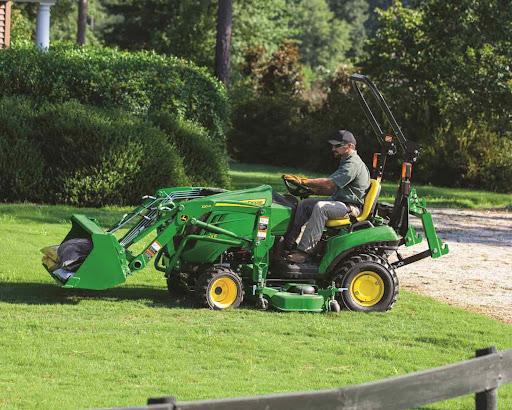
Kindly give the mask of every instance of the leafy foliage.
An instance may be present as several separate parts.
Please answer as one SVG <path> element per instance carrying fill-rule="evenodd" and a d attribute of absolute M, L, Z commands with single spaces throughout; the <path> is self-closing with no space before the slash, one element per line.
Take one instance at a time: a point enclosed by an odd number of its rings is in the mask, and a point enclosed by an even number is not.
<path fill-rule="evenodd" d="M 329 7 L 337 18 L 348 23 L 350 30 L 349 39 L 350 37 L 350 49 L 348 53 L 350 57 L 358 57 L 362 52 L 363 45 L 367 35 L 367 30 L 364 24 L 367 22 L 369 14 L 369 1 L 365 0 L 328 0 Z"/>
<path fill-rule="evenodd" d="M 4 95 L 29 95 L 39 101 L 62 102 L 73 98 L 90 105 L 122 108 L 136 115 L 144 115 L 155 110 L 165 110 L 181 117 L 196 121 L 207 129 L 212 138 L 222 145 L 229 115 L 229 107 L 224 87 L 205 71 L 186 61 L 172 57 L 166 57 L 147 52 L 128 53 L 106 48 L 76 48 L 65 46 L 53 47 L 47 52 L 42 52 L 30 47 L 14 47 L 0 53 L 0 82 Z"/>
<path fill-rule="evenodd" d="M 0 113 L 3 126 L 0 135 L 0 168 L 2 172 L 2 190 L 7 200 L 37 200 L 96 206 L 115 203 L 122 204 L 138 202 L 141 195 L 150 193 L 162 186 L 182 185 L 188 183 L 181 158 L 164 133 L 147 123 L 120 110 L 110 110 L 82 105 L 75 101 L 36 107 L 29 99 L 4 97 L 0 102 Z M 14 143 L 14 149 L 6 149 Z"/>
<path fill-rule="evenodd" d="M 163 186 L 178 186 L 188 182 L 185 175 L 181 158 L 162 132 L 139 119 L 119 110 L 107 110 L 84 106 L 74 101 L 43 107 L 36 119 L 37 128 L 36 135 L 41 144 L 43 155 L 50 166 L 45 174 L 48 193 L 55 192 L 54 201 L 75 204 L 93 205 L 137 203 L 142 195 L 150 193 Z"/>
<path fill-rule="evenodd" d="M 512 139 L 512 70 L 510 63 L 512 59 L 512 27 L 508 23 L 512 18 L 512 10 L 501 1 L 475 2 L 468 0 L 454 3 L 437 0 L 421 1 L 416 9 L 407 8 L 397 1 L 387 10 L 380 13 L 380 25 L 375 36 L 368 44 L 368 58 L 364 63 L 365 71 L 372 75 L 403 120 L 404 129 L 426 147 L 422 164 L 422 175 L 432 175 L 431 182 L 455 185 L 477 186 L 483 183 L 487 189 L 506 191 L 510 189 L 506 180 L 507 172 L 503 173 L 503 164 L 509 164 L 512 156 L 509 146 Z M 491 158 L 495 158 L 496 170 L 491 170 Z M 470 140 L 473 148 L 465 147 Z"/>
<path fill-rule="evenodd" d="M 38 199 L 43 179 L 44 164 L 42 155 L 38 146 L 32 141 L 34 113 L 31 104 L 23 98 L 2 98 L 0 105 L 0 175 L 0 190 L 3 201 L 14 201 L 22 199 Z"/>
<path fill-rule="evenodd" d="M 232 63 L 235 67 L 242 63 L 246 49 L 258 46 L 264 47 L 272 54 L 283 41 L 296 38 L 300 47 L 303 62 L 314 67 L 320 64 L 330 68 L 345 57 L 345 53 L 351 46 L 349 42 L 350 23 L 355 26 L 361 22 L 352 13 L 347 17 L 351 22 L 336 17 L 325 0 L 241 0 L 233 3 Z M 104 33 L 104 42 L 132 50 L 149 49 L 190 59 L 198 64 L 213 68 L 213 52 L 215 37 L 215 19 L 217 2 L 209 0 L 185 0 L 178 2 L 170 2 L 163 0 L 134 1 L 105 0 L 105 8 L 109 14 L 119 16 L 117 20 L 111 20 L 106 26 Z"/>
<path fill-rule="evenodd" d="M 77 25 L 77 15 L 78 9 L 76 0 L 58 0 L 51 8 L 51 16 L 50 37 L 52 43 L 65 41 L 72 42 L 76 41 Z M 88 26 L 86 32 L 86 44 L 97 45 L 101 43 L 101 36 L 102 26 L 112 18 L 105 13 L 101 0 L 88 1 Z M 27 4 L 17 2 L 13 10 L 18 15 L 27 22 L 22 33 L 18 30 L 13 35 L 14 42 L 18 42 L 21 40 L 31 40 L 34 34 L 38 6 L 36 2 Z"/>
<path fill-rule="evenodd" d="M 213 143 L 204 129 L 189 121 L 176 118 L 165 112 L 154 113 L 151 118 L 158 127 L 146 120 L 117 109 L 108 109 L 83 105 L 75 101 L 41 105 L 36 105 L 27 97 L 3 97 L 0 101 L 0 163 L 2 200 L 11 201 L 23 200 L 66 203 L 77 205 L 99 206 L 107 204 L 136 204 L 142 195 L 152 193 L 159 187 L 188 185 L 229 186 L 229 180 L 224 152 Z"/>
<path fill-rule="evenodd" d="M 171 2 L 164 0 L 150 0 L 143 2 L 132 0 L 105 0 L 105 7 L 108 13 L 118 16 L 118 20 L 110 20 L 104 31 L 104 39 L 107 43 L 131 50 L 151 49 L 161 53 L 190 59 L 199 65 L 213 67 L 216 23 L 215 19 L 217 2 L 209 0 L 185 0 L 178 2 Z M 258 44 L 274 52 L 278 44 L 290 36 L 292 31 L 289 26 L 290 14 L 288 10 L 286 0 L 241 0 L 233 3 L 232 61 L 236 65 L 240 63 L 247 48 Z"/>
<path fill-rule="evenodd" d="M 437 134 L 433 145 L 427 148 L 426 161 L 430 167 L 423 172 L 431 172 L 430 181 L 434 184 L 439 184 L 451 186 L 462 186 L 480 189 L 484 187 L 488 190 L 506 192 L 510 192 L 510 182 L 512 178 L 512 139 L 500 137 L 496 132 L 489 129 L 489 125 L 476 121 L 470 120 L 463 126 L 446 126 Z"/>
<path fill-rule="evenodd" d="M 333 12 L 330 10 L 326 0 L 306 0 L 308 1 L 289 2 L 292 9 L 293 19 L 290 23 L 296 34 L 294 36 L 299 42 L 302 60 L 304 63 L 313 67 L 323 66 L 328 68 L 332 68 L 345 58 L 346 53 L 350 47 L 349 40 L 349 34 L 350 30 L 349 26 L 345 21 L 337 19 Z"/>
<path fill-rule="evenodd" d="M 171 144 L 175 145 L 182 158 L 184 158 L 183 165 L 187 176 L 194 184 L 204 186 L 229 187 L 230 183 L 228 172 L 228 165 L 225 151 L 212 143 L 205 129 L 193 122 L 179 118 L 166 112 L 160 111 L 153 113 L 150 117 L 150 121 L 164 131 L 168 140 Z"/>
<path fill-rule="evenodd" d="M 293 95 L 300 94 L 303 88 L 303 79 L 302 68 L 299 63 L 300 54 L 297 46 L 292 41 L 286 41 L 274 52 L 268 61 L 263 63 L 261 68 L 255 72 L 258 79 L 261 92 L 269 95 L 284 94 Z"/>
<path fill-rule="evenodd" d="M 426 138 L 445 121 L 457 124 L 464 124 L 467 118 L 476 118 L 482 114 L 492 128 L 501 132 L 511 131 L 512 115 L 508 108 L 512 103 L 512 69 L 509 63 L 512 58 L 511 38 L 512 29 L 508 23 L 512 17 L 512 10 L 502 2 L 497 1 L 481 2 L 465 1 L 454 3 L 437 0 L 424 1 L 418 9 L 409 9 L 396 2 L 386 11 L 381 13 L 380 27 L 368 47 L 369 57 L 363 66 L 395 100 L 399 96 L 408 119 L 419 128 L 422 138 Z"/>
<path fill-rule="evenodd" d="M 11 8 L 11 44 L 16 45 L 17 43 L 21 43 L 31 41 L 32 33 L 34 29 L 34 25 L 24 13 L 20 10 L 16 8 Z"/>
<path fill-rule="evenodd" d="M 200 65 L 213 66 L 213 52 L 215 41 L 215 8 L 212 1 L 198 0 L 170 1 L 164 0 L 149 0 L 142 2 L 134 0 L 105 0 L 104 6 L 108 14 L 118 16 L 118 18 L 107 23 L 104 32 L 104 40 L 109 44 L 115 45 L 128 50 L 138 50 L 149 49 L 161 53 L 190 59 Z"/>

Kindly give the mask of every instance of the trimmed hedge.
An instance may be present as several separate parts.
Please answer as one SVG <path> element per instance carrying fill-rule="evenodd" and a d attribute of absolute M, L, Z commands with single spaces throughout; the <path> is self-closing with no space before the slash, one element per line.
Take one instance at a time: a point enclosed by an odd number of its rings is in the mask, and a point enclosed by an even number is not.
<path fill-rule="evenodd" d="M 224 87 L 205 70 L 185 60 L 156 54 L 151 52 L 124 52 L 113 49 L 96 47 L 75 47 L 58 45 L 44 53 L 31 46 L 21 46 L 3 50 L 0 54 L 0 85 L 3 95 L 23 95 L 30 96 L 39 102 L 47 101 L 57 103 L 66 101 L 72 98 L 89 105 L 121 108 L 138 115 L 145 115 L 154 111 L 163 110 L 183 118 L 196 121 L 208 130 L 210 135 L 223 147 L 229 115 L 228 99 Z"/>
<path fill-rule="evenodd" d="M 167 136 L 169 142 L 175 144 L 180 154 L 184 159 L 184 166 L 186 174 L 191 181 L 196 185 L 221 187 L 228 188 L 230 185 L 229 169 L 225 152 L 216 145 L 211 142 L 205 129 L 190 121 L 178 118 L 166 112 L 161 111 L 153 114 L 149 118 L 152 123 L 160 128 Z"/>
<path fill-rule="evenodd" d="M 39 199 L 43 182 L 44 160 L 38 144 L 34 143 L 33 127 L 35 114 L 29 100 L 22 98 L 2 98 L 0 102 L 0 197 L 1 201 L 13 201 L 26 199 L 33 200 Z"/>
<path fill-rule="evenodd" d="M 83 206 L 100 206 L 108 204 L 137 204 L 143 194 L 151 194 L 159 187 L 188 185 L 190 181 L 186 176 L 181 157 L 164 133 L 147 122 L 120 110 L 108 110 L 96 107 L 86 106 L 74 101 L 49 105 L 39 109 L 26 98 L 13 98 L 5 97 L 0 100 L 0 164 L 2 200 L 24 200 L 66 203 Z M 7 149 L 14 141 L 21 141 L 12 149 Z"/>

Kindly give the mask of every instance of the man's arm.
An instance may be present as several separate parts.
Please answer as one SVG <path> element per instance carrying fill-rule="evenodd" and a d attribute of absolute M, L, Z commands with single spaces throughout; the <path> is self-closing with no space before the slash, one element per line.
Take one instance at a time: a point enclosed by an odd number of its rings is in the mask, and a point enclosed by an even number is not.
<path fill-rule="evenodd" d="M 332 195 L 336 189 L 336 185 L 332 179 L 328 178 L 316 178 L 314 179 L 307 179 L 305 185 L 313 189 L 314 193 L 320 195 Z"/>

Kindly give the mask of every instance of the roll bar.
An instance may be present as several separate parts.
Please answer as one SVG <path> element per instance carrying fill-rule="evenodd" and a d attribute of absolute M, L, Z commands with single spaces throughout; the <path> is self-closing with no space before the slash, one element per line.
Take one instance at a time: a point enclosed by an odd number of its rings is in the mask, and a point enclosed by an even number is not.
<path fill-rule="evenodd" d="M 415 143 L 407 141 L 391 110 L 380 92 L 373 82 L 367 76 L 360 74 L 352 74 L 349 79 L 354 90 L 358 98 L 360 104 L 372 128 L 378 139 L 379 143 L 383 144 L 387 141 L 386 137 L 388 134 L 383 129 L 375 117 L 369 106 L 367 101 L 362 92 L 360 85 L 362 83 L 370 90 L 393 130 L 393 140 L 397 141 L 402 150 L 407 157 L 407 161 L 415 162 L 419 152 Z"/>

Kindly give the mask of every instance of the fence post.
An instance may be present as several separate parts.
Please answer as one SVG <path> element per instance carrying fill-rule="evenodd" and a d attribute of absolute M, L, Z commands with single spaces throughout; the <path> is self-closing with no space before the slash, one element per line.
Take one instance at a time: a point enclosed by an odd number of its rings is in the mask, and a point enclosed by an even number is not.
<path fill-rule="evenodd" d="M 475 405 L 476 410 L 498 410 L 497 401 L 498 400 L 497 393 L 497 389 L 495 388 L 480 392 L 475 394 Z M 495 346 L 490 347 L 476 350 L 476 357 L 484 356 L 490 354 L 497 353 L 497 350 Z"/>

